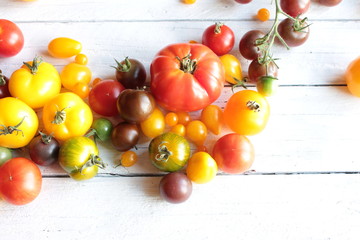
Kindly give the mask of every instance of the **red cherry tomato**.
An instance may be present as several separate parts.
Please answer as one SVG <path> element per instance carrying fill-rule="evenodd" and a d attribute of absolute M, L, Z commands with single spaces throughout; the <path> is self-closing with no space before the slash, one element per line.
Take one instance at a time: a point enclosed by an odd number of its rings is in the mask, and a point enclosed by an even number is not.
<path fill-rule="evenodd" d="M 0 19 L 0 57 L 11 57 L 17 55 L 22 49 L 24 45 L 24 37 L 21 30 L 20 29 L 16 24 L 8 20 L 4 19 Z"/>
<path fill-rule="evenodd" d="M 203 44 L 207 46 L 212 50 L 219 56 L 229 53 L 232 49 L 234 45 L 235 37 L 233 31 L 227 26 L 222 23 L 217 23 L 213 25 L 212 25 L 205 30 L 202 37 L 202 44 Z"/>

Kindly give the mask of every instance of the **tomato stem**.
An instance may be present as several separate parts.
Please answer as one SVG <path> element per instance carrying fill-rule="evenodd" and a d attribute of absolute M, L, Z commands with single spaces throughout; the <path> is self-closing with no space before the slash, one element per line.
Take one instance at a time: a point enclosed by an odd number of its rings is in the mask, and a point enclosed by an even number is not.
<path fill-rule="evenodd" d="M 260 112 L 261 108 L 260 110 L 260 105 L 255 101 L 248 101 L 246 104 L 247 108 L 254 111 L 255 112 Z"/>
<path fill-rule="evenodd" d="M 61 110 L 59 111 L 56 111 L 54 118 L 54 119 L 51 123 L 58 125 L 59 125 L 65 122 L 66 118 L 66 114 L 65 109 L 69 108 L 70 107 L 66 107 Z"/>
<path fill-rule="evenodd" d="M 190 58 L 191 56 L 191 54 L 189 54 L 181 59 L 179 58 L 181 57 L 176 56 L 176 59 L 179 60 L 180 64 L 180 70 L 184 71 L 182 72 L 193 74 L 196 68 L 196 61 Z"/>
<path fill-rule="evenodd" d="M 36 74 L 40 65 L 43 61 L 41 57 L 39 56 L 35 56 L 35 58 L 33 60 L 31 66 L 29 63 L 25 62 L 23 62 L 24 65 L 29 68 L 29 69 L 33 75 Z"/>
<path fill-rule="evenodd" d="M 88 160 L 80 169 L 80 173 L 86 168 L 94 166 L 97 166 L 103 169 L 106 167 L 106 163 L 103 162 L 100 157 L 94 154 L 90 154 L 90 156 Z"/>
<path fill-rule="evenodd" d="M 25 115 L 22 119 L 17 125 L 13 126 L 7 126 L 0 124 L 0 127 L 3 127 L 3 129 L 0 129 L 0 135 L 6 135 L 11 134 L 15 131 L 18 135 L 19 132 L 21 132 L 23 137 L 24 135 L 24 134 L 22 130 L 18 129 L 18 127 L 22 124 L 26 117 Z"/>
<path fill-rule="evenodd" d="M 215 27 L 214 32 L 216 34 L 220 34 L 221 32 L 221 28 L 224 24 L 220 22 L 216 22 L 218 23 L 215 23 Z"/>
<path fill-rule="evenodd" d="M 124 62 L 123 64 L 119 62 L 115 59 L 114 59 L 117 64 L 117 66 L 111 66 L 114 68 L 118 71 L 121 72 L 129 72 L 131 68 L 131 63 L 128 58 L 129 57 L 126 57 L 123 62 Z"/>
<path fill-rule="evenodd" d="M 159 161 L 166 162 L 172 154 L 172 152 L 168 150 L 168 149 L 165 144 L 166 143 L 168 143 L 164 141 L 160 143 L 158 147 L 158 151 L 159 153 L 155 155 L 155 160 Z"/>
<path fill-rule="evenodd" d="M 39 133 L 41 137 L 41 141 L 45 144 L 49 144 L 52 140 L 52 136 L 50 135 L 48 135 L 40 131 L 39 132 Z"/>

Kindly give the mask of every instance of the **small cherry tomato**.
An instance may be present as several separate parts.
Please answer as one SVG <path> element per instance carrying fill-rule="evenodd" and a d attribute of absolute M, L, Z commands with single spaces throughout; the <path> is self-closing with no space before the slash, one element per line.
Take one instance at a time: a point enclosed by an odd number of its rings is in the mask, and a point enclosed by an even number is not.
<path fill-rule="evenodd" d="M 141 122 L 140 121 L 140 126 L 143 133 L 143 134 L 149 138 L 153 138 L 156 137 L 164 132 L 165 126 L 165 121 L 164 116 L 162 112 L 157 106 L 147 119 Z"/>
<path fill-rule="evenodd" d="M 176 112 L 176 113 L 178 117 L 178 124 L 181 124 L 185 126 L 190 122 L 191 118 L 188 112 Z"/>
<path fill-rule="evenodd" d="M 360 57 L 351 62 L 348 67 L 345 73 L 345 77 L 348 89 L 354 96 L 360 97 Z"/>
<path fill-rule="evenodd" d="M 91 126 L 91 131 L 85 136 L 93 135 L 96 140 L 98 139 L 103 142 L 108 140 L 109 139 L 110 139 L 113 126 L 111 121 L 105 118 L 99 118 L 95 120 L 94 121 Z"/>
<path fill-rule="evenodd" d="M 201 115 L 201 120 L 212 133 L 216 135 L 220 134 L 221 132 L 222 125 L 223 121 L 223 112 L 221 108 L 219 106 L 215 105 L 210 105 L 208 106 L 202 110 Z"/>
<path fill-rule="evenodd" d="M 260 8 L 262 9 L 259 9 L 257 13 L 257 17 L 259 20 L 264 22 L 269 20 L 270 16 L 270 14 L 269 10 L 265 8 Z"/>
<path fill-rule="evenodd" d="M 274 95 L 276 92 L 278 87 L 277 78 L 276 78 L 269 76 L 264 76 L 259 78 L 256 84 L 257 91 L 261 94 L 266 97 Z"/>
<path fill-rule="evenodd" d="M 92 73 L 91 71 L 87 66 L 74 62 L 67 64 L 62 70 L 60 74 L 61 82 L 64 87 L 69 90 L 74 92 L 76 94 L 82 98 L 84 98 L 88 96 L 90 90 L 88 85 L 91 81 Z"/>
<path fill-rule="evenodd" d="M 227 26 L 222 23 L 216 23 L 216 24 L 209 26 L 204 32 L 202 38 L 202 44 L 203 44 L 209 47 L 213 52 L 219 56 L 229 53 L 232 49 L 234 45 L 235 39 L 235 37 L 233 31 Z"/>
<path fill-rule="evenodd" d="M 189 4 L 193 4 L 197 1 L 195 0 L 181 0 L 184 2 L 182 3 Z"/>
<path fill-rule="evenodd" d="M 188 162 L 186 170 L 187 175 L 191 181 L 200 184 L 206 183 L 210 181 L 216 176 L 218 168 L 216 162 L 208 153 L 204 152 L 196 152 L 196 153 L 192 155 Z"/>
<path fill-rule="evenodd" d="M 187 176 L 183 173 L 177 172 L 172 172 L 174 173 L 169 173 L 162 178 L 159 185 L 160 193 L 161 197 L 170 203 L 181 203 L 187 200 L 190 196 L 192 192 L 192 183 Z"/>
<path fill-rule="evenodd" d="M 138 158 L 137 154 L 133 151 L 127 150 L 129 151 L 125 151 L 121 156 L 120 161 L 120 165 L 124 167 L 130 167 L 134 165 L 135 165 L 138 160 Z"/>
<path fill-rule="evenodd" d="M 9 148 L 1 147 L 0 148 L 0 166 L 6 162 L 8 160 L 12 158 L 13 158 L 12 152 Z"/>
<path fill-rule="evenodd" d="M 60 58 L 68 58 L 76 55 L 80 53 L 82 49 L 82 44 L 79 42 L 73 39 L 65 37 L 61 37 L 51 40 L 48 46 L 48 51 L 53 57 Z"/>
<path fill-rule="evenodd" d="M 75 58 L 75 62 L 82 65 L 86 65 L 88 62 L 88 57 L 84 54 L 77 54 Z"/>
<path fill-rule="evenodd" d="M 186 131 L 186 127 L 182 124 L 177 124 L 171 128 L 170 132 L 176 133 L 177 134 L 183 137 L 185 136 Z"/>
<path fill-rule="evenodd" d="M 226 54 L 222 56 L 221 55 L 220 59 L 224 66 L 225 72 L 225 80 L 230 83 L 232 84 L 236 84 L 238 82 L 236 81 L 241 81 L 243 77 L 242 76 L 242 70 L 240 61 L 233 55 L 229 54 Z"/>
<path fill-rule="evenodd" d="M 207 129 L 206 125 L 202 122 L 198 120 L 194 120 L 190 122 L 189 122 L 187 126 L 186 127 L 186 136 L 187 138 L 198 146 L 203 146 L 207 136 Z"/>
<path fill-rule="evenodd" d="M 165 117 L 165 121 L 166 125 L 170 126 L 171 127 L 175 126 L 178 122 L 178 118 L 177 114 L 173 112 L 170 112 L 166 114 Z"/>
<path fill-rule="evenodd" d="M 39 165 L 43 166 L 47 166 L 52 164 L 58 160 L 58 158 L 60 147 L 60 143 L 54 138 L 50 135 L 47 135 L 39 131 L 39 135 L 33 138 L 30 143 L 29 146 L 29 154 L 32 161 Z"/>

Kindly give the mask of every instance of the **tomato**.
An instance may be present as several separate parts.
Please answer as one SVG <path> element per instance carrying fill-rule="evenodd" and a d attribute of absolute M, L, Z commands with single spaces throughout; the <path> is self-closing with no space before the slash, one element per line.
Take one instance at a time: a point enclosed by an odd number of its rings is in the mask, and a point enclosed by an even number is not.
<path fill-rule="evenodd" d="M 182 124 L 177 124 L 171 128 L 170 132 L 176 133 L 177 134 L 183 137 L 185 136 L 186 132 L 186 127 Z"/>
<path fill-rule="evenodd" d="M 239 60 L 233 55 L 229 54 L 226 54 L 222 56 L 221 55 L 220 59 L 224 66 L 225 72 L 225 80 L 230 83 L 235 84 L 238 82 L 236 81 L 241 81 L 243 77 L 242 78 L 242 73 L 241 64 Z"/>
<path fill-rule="evenodd" d="M 12 96 L 11 95 L 9 91 L 8 85 L 9 79 L 5 76 L 3 75 L 1 69 L 0 72 L 0 98 L 8 97 Z"/>
<path fill-rule="evenodd" d="M 78 54 L 75 56 L 75 62 L 82 65 L 86 65 L 88 62 L 88 57 L 84 54 L 80 54 L 82 53 Z"/>
<path fill-rule="evenodd" d="M 78 62 L 73 62 L 68 64 L 62 69 L 62 70 L 60 74 L 61 80 L 62 85 L 67 89 L 73 92 L 78 95 L 82 98 L 86 98 L 88 95 L 90 91 L 89 86 L 88 86 L 91 80 L 92 74 L 91 70 L 85 65 L 77 63 Z"/>
<path fill-rule="evenodd" d="M 48 51 L 53 57 L 60 58 L 67 58 L 72 57 L 80 53 L 82 49 L 82 44 L 79 42 L 73 39 L 65 37 L 60 37 L 58 38 L 52 39 L 48 45 Z"/>
<path fill-rule="evenodd" d="M 261 94 L 266 97 L 274 95 L 276 92 L 278 87 L 277 78 L 276 78 L 269 76 L 264 76 L 259 78 L 256 84 L 257 91 Z"/>
<path fill-rule="evenodd" d="M 122 62 L 118 62 L 116 59 L 117 66 L 113 68 L 117 69 L 116 70 L 116 79 L 126 88 L 134 89 L 138 89 L 142 88 L 145 84 L 146 78 L 146 71 L 144 66 L 142 63 L 135 59 L 129 59 L 127 56 Z"/>
<path fill-rule="evenodd" d="M 216 100 L 220 95 L 224 85 L 225 75 L 223 66 L 218 56 L 211 51 L 208 47 L 200 44 L 181 43 L 167 46 L 157 54 L 150 67 L 151 79 L 150 88 L 157 102 L 166 109 L 170 111 L 194 111 L 202 109 Z"/>
<path fill-rule="evenodd" d="M 135 165 L 138 160 L 138 156 L 137 155 L 134 151 L 126 151 L 121 155 L 120 164 L 121 166 L 126 167 L 130 167 L 134 165 Z"/>
<path fill-rule="evenodd" d="M 17 70 L 11 75 L 9 83 L 9 89 L 12 96 L 18 98 L 23 101 L 31 107 L 35 109 L 43 107 L 49 100 L 56 96 L 60 92 L 61 88 L 61 82 L 60 77 L 57 70 L 53 65 L 43 61 L 40 57 L 35 57 L 32 62 L 25 63 L 21 68 Z"/>
<path fill-rule="evenodd" d="M 103 118 L 98 118 L 92 123 L 90 132 L 86 135 L 88 137 L 94 135 L 95 140 L 106 141 L 111 138 L 111 134 L 113 127 L 112 123 L 110 120 Z"/>
<path fill-rule="evenodd" d="M 278 32 L 282 38 L 286 43 L 289 47 L 294 47 L 302 45 L 308 39 L 309 35 L 309 29 L 307 23 L 304 21 L 298 21 L 294 23 L 294 21 L 288 18 L 282 20 L 278 26 Z"/>
<path fill-rule="evenodd" d="M 105 165 L 102 161 L 98 155 L 99 154 L 98 149 L 94 141 L 89 138 L 80 136 L 81 137 L 74 137 L 69 139 L 64 142 L 60 149 L 59 156 L 59 163 L 62 168 L 69 174 L 71 178 L 78 181 L 85 180 L 92 178 L 98 173 L 98 168 L 105 168 Z"/>
<path fill-rule="evenodd" d="M 219 106 L 215 105 L 210 105 L 208 106 L 202 110 L 201 115 L 201 121 L 204 123 L 208 130 L 210 130 L 213 134 L 217 135 L 221 133 L 222 126 L 223 120 L 223 112 L 221 108 Z"/>
<path fill-rule="evenodd" d="M 224 112 L 224 118 L 225 122 L 233 131 L 242 135 L 254 135 L 262 131 L 265 127 L 268 121 L 269 116 L 270 112 L 270 107 L 266 99 L 259 93 L 255 91 L 251 90 L 244 90 L 237 92 L 230 97 L 225 107 Z"/>
<path fill-rule="evenodd" d="M 143 133 L 143 134 L 149 138 L 153 138 L 163 133 L 165 129 L 165 121 L 164 116 L 162 112 L 159 108 L 155 108 L 154 110 L 147 119 L 141 122 L 140 121 L 140 126 Z"/>
<path fill-rule="evenodd" d="M 270 17 L 270 13 L 268 9 L 264 8 L 262 8 L 258 10 L 257 14 L 257 18 L 261 21 L 268 21 Z"/>
<path fill-rule="evenodd" d="M 0 147 L 0 166 L 10 159 L 13 158 L 13 157 L 12 153 L 10 149 L 4 147 Z"/>
<path fill-rule="evenodd" d="M 114 146 L 116 150 L 121 151 L 127 151 L 134 147 L 138 143 L 140 134 L 140 132 L 136 124 L 133 124 L 125 122 L 120 122 L 122 123 L 117 124 L 112 131 L 111 137 L 112 145 Z"/>
<path fill-rule="evenodd" d="M 351 62 L 348 67 L 345 73 L 345 78 L 349 91 L 355 96 L 360 97 L 360 57 Z"/>
<path fill-rule="evenodd" d="M 18 148 L 26 146 L 31 140 L 37 132 L 39 123 L 38 118 L 34 110 L 25 103 L 19 99 L 12 97 L 8 97 L 0 99 L 0 146 L 10 148 Z"/>
<path fill-rule="evenodd" d="M 59 163 L 62 168 L 68 173 L 71 178 L 78 181 L 87 180 L 93 178 L 98 172 L 98 168 L 105 168 L 106 164 L 102 162 L 98 155 L 98 149 L 94 141 L 86 137 L 76 137 L 69 139 L 61 146 L 59 154 Z"/>
<path fill-rule="evenodd" d="M 174 172 L 179 170 L 183 168 L 186 164 L 190 156 L 190 146 L 185 138 L 177 134 L 171 132 L 167 132 L 160 135 L 155 138 L 150 142 L 148 150 L 149 150 L 149 156 L 152 163 L 155 167 L 162 171 Z"/>
<path fill-rule="evenodd" d="M 319 0 L 318 3 L 322 5 L 330 7 L 335 6 L 342 2 L 342 0 Z"/>
<path fill-rule="evenodd" d="M 176 112 L 176 114 L 178 117 L 178 124 L 182 124 L 182 125 L 186 126 L 191 120 L 190 114 L 187 112 L 181 111 L 183 112 Z"/>
<path fill-rule="evenodd" d="M 215 161 L 208 153 L 204 152 L 196 152 L 196 153 L 192 155 L 188 162 L 186 170 L 187 175 L 191 181 L 200 184 L 206 183 L 210 181 L 216 176 L 217 172 L 218 169 L 217 164 Z"/>
<path fill-rule="evenodd" d="M 173 112 L 170 112 L 166 114 L 165 117 L 165 121 L 166 125 L 170 126 L 171 127 L 175 126 L 178 122 L 178 116 L 177 114 Z"/>
<path fill-rule="evenodd" d="M 108 79 L 110 80 L 104 80 L 95 85 L 91 90 L 89 94 L 89 104 L 92 110 L 97 113 L 101 115 L 110 117 L 118 115 L 117 100 L 120 94 L 125 88 L 118 82 L 114 80 Z"/>
<path fill-rule="evenodd" d="M 33 201 L 39 194 L 41 190 L 42 184 L 42 177 L 39 167 L 30 160 L 26 158 L 18 157 L 9 160 L 0 167 L 0 196 L 6 201 L 12 204 L 17 205 L 24 205 L 29 203 Z"/>
<path fill-rule="evenodd" d="M 143 121 L 147 119 L 155 109 L 156 105 L 155 101 L 153 97 L 150 92 L 143 90 L 125 89 L 127 90 L 122 91 L 117 100 L 117 107 L 119 114 L 121 118 L 128 122 L 134 123 L 138 123 Z"/>
<path fill-rule="evenodd" d="M 214 146 L 212 155 L 216 162 L 220 170 L 231 174 L 242 173 L 250 169 L 254 161 L 255 155 L 253 146 L 249 139 L 245 136 L 235 133 L 230 133 L 218 139 Z"/>
<path fill-rule="evenodd" d="M 251 30 L 244 34 L 239 43 L 239 50 L 242 56 L 247 59 L 249 60 L 253 60 L 258 58 L 259 57 L 261 52 L 259 48 L 256 43 L 256 40 L 265 36 L 265 35 L 262 31 L 258 30 Z"/>
<path fill-rule="evenodd" d="M 263 64 L 259 63 L 258 59 L 254 59 L 250 64 L 248 70 L 248 74 L 249 82 L 253 83 L 257 83 L 260 78 L 264 76 L 271 76 L 276 78 L 278 74 L 278 68 L 273 61 L 272 61 L 267 64 Z"/>
<path fill-rule="evenodd" d="M 58 160 L 58 156 L 60 147 L 60 143 L 50 135 L 47 135 L 41 132 L 38 136 L 34 137 L 29 144 L 29 154 L 32 161 L 39 165 L 43 166 L 47 166 L 52 164 Z"/>
<path fill-rule="evenodd" d="M 192 191 L 192 183 L 189 179 L 184 173 L 176 172 L 171 172 L 173 173 L 169 173 L 162 178 L 159 185 L 160 193 L 161 197 L 170 203 L 181 203 L 187 201 L 191 195 Z"/>
<path fill-rule="evenodd" d="M 17 55 L 22 49 L 24 45 L 24 38 L 23 34 L 21 30 L 14 22 L 4 19 L 0 19 L 0 58 L 11 57 Z"/>
<path fill-rule="evenodd" d="M 219 56 L 229 53 L 232 49 L 234 45 L 235 39 L 235 37 L 233 31 L 227 26 L 222 23 L 217 23 L 208 27 L 204 32 L 202 38 L 202 44 L 203 44 L 207 46 L 212 50 Z"/>
<path fill-rule="evenodd" d="M 295 18 L 296 17 L 301 14 L 305 13 L 309 9 L 311 2 L 310 0 L 280 0 L 280 6 L 283 11 L 291 16 Z"/>
<path fill-rule="evenodd" d="M 202 122 L 198 120 L 193 120 L 186 125 L 186 136 L 187 138 L 198 146 L 202 146 L 204 143 L 206 139 L 207 135 L 207 129 L 206 125 Z"/>
<path fill-rule="evenodd" d="M 92 124 L 93 120 L 93 116 L 90 108 L 80 97 L 73 93 L 69 92 L 59 94 L 48 102 L 46 104 L 43 109 L 43 114 L 42 119 L 47 133 L 51 133 L 58 140 L 62 141 L 77 136 L 81 136 L 85 134 L 89 129 Z"/>
<path fill-rule="evenodd" d="M 246 4 L 251 2 L 253 0 L 236 0 L 234 1 L 242 4 Z"/>

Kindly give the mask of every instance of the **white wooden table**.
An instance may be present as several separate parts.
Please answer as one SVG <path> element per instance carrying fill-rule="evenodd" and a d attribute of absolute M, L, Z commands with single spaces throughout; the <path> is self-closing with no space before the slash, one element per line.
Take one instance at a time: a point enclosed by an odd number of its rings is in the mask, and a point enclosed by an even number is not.
<path fill-rule="evenodd" d="M 101 170 L 97 177 L 88 181 L 78 182 L 71 180 L 57 165 L 41 168 L 43 175 L 43 188 L 38 198 L 30 204 L 18 207 L 0 201 L 0 240 L 25 239 L 29 240 L 48 239 L 359 239 L 360 229 L 360 159 L 359 155 L 360 137 L 360 99 L 351 96 L 346 87 L 343 75 L 348 64 L 360 54 L 360 5 L 358 0 L 345 0 L 339 5 L 332 8 L 322 7 L 314 1 L 307 15 L 312 23 L 310 36 L 305 45 L 289 50 L 279 46 L 273 49 L 274 54 L 278 57 L 280 88 L 276 96 L 269 98 L 271 109 L 270 121 L 263 132 L 250 138 L 256 148 L 256 158 L 250 173 L 238 175 L 219 174 L 212 182 L 202 185 L 194 184 L 193 194 L 186 203 L 174 205 L 164 201 L 159 197 L 158 184 L 163 174 L 152 167 L 147 158 L 147 140 L 138 145 L 138 154 L 142 157 L 137 165 L 128 169 L 112 167 L 119 154 L 106 145 L 101 146 L 100 156 L 110 165 L 106 170 Z M 55 59 L 46 54 L 47 45 L 52 38 L 65 36 L 73 38 L 83 43 L 83 51 L 90 59 L 89 65 L 95 77 L 114 78 L 114 57 L 120 60 L 127 56 L 138 59 L 143 62 L 149 74 L 149 66 L 156 52 L 170 43 L 187 42 L 191 40 L 201 41 L 201 35 L 205 28 L 217 21 L 223 22 L 233 29 L 236 35 L 236 43 L 232 53 L 241 59 L 245 76 L 249 62 L 241 57 L 238 51 L 238 42 L 243 34 L 252 29 L 269 30 L 273 21 L 259 22 L 253 18 L 259 8 L 266 7 L 274 14 L 274 7 L 269 0 L 257 0 L 245 5 L 238 4 L 231 0 L 198 0 L 194 5 L 186 5 L 177 0 L 135 0 L 131 1 L 111 0 L 39 0 L 35 2 L 24 2 L 12 0 L 0 0 L 0 17 L 16 22 L 25 34 L 25 47 L 16 57 L 0 60 L 0 67 L 6 75 L 10 75 L 23 61 L 30 60 L 36 55 L 41 55 L 60 70 L 69 60 Z M 222 107 L 232 92 L 228 86 L 216 103 Z M 209 147 L 217 139 L 213 136 L 208 141 Z"/>

